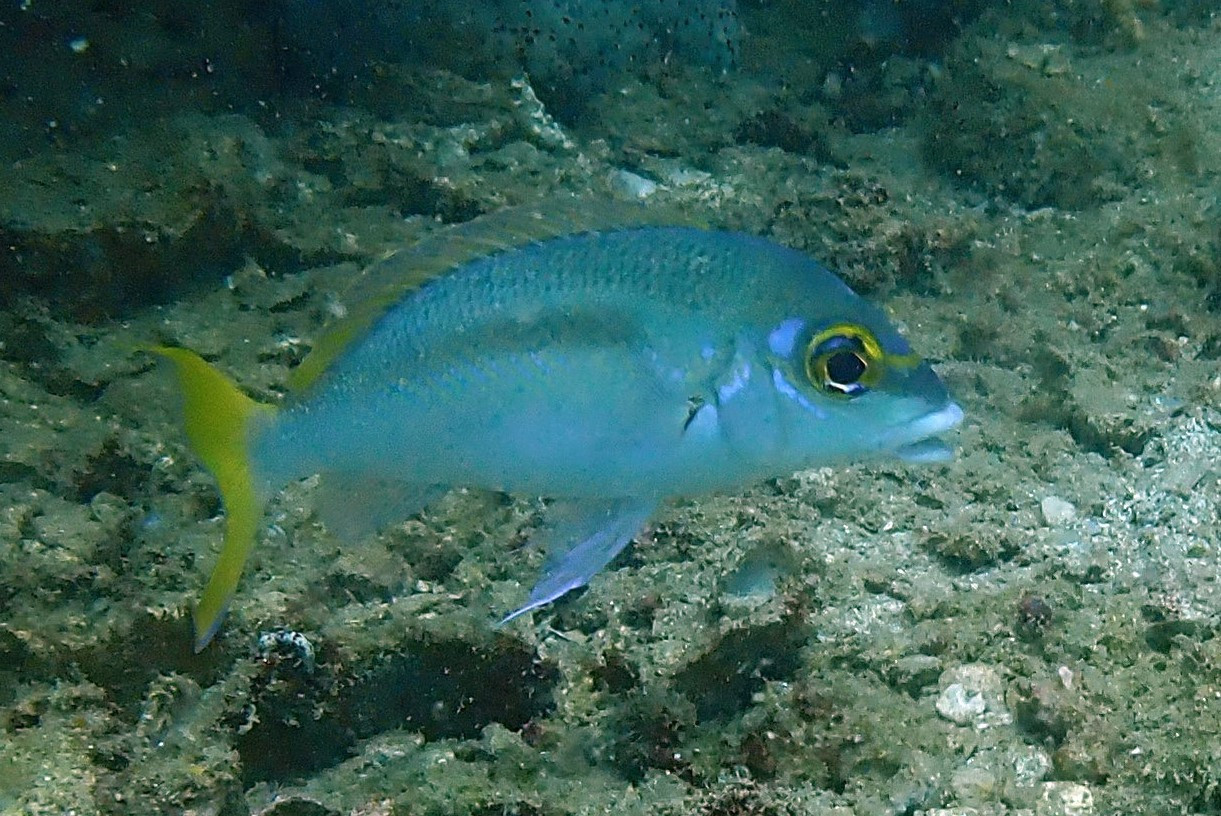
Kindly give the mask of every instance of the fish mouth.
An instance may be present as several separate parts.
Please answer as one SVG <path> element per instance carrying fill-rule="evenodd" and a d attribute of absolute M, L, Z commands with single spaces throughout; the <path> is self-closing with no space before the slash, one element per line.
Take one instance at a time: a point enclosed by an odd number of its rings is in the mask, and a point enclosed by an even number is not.
<path fill-rule="evenodd" d="M 923 415 L 895 430 L 886 441 L 893 454 L 904 461 L 920 463 L 945 461 L 953 457 L 952 449 L 936 436 L 957 426 L 964 417 L 962 409 L 955 402 L 947 402 L 943 407 Z"/>

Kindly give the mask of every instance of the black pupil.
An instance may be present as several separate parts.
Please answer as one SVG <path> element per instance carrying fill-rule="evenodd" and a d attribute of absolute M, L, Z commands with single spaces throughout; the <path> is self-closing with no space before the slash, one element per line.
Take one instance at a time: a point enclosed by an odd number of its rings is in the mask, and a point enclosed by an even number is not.
<path fill-rule="evenodd" d="M 857 353 L 847 350 L 842 350 L 830 355 L 826 363 L 826 369 L 828 380 L 832 383 L 842 385 L 848 385 L 856 383 L 864 373 L 866 369 L 866 363 Z"/>

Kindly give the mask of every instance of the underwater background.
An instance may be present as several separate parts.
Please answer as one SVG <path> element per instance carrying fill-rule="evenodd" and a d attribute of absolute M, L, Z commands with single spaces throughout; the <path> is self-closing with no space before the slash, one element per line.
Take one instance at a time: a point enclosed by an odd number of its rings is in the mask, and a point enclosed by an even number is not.
<path fill-rule="evenodd" d="M 5 0 L 0 26 L 0 812 L 16 814 L 519 814 L 928 814 L 1221 814 L 1221 13 L 1213 0 L 607 0 L 152 2 Z M 495 628 L 495 613 L 519 602 L 542 557 L 526 546 L 541 504 L 462 490 L 379 535 L 341 542 L 318 523 L 307 479 L 278 496 L 218 641 L 194 655 L 189 614 L 221 539 L 221 500 L 177 428 L 172 384 L 138 346 L 162 342 L 195 348 L 265 402 L 283 397 L 287 374 L 343 305 L 346 282 L 384 253 L 485 213 L 572 195 L 670 208 L 714 227 L 763 235 L 812 255 L 890 313 L 937 369 L 966 413 L 952 462 L 927 466 L 885 464 L 801 472 L 734 494 L 675 503 L 585 592 L 534 614 L 535 624 Z"/>

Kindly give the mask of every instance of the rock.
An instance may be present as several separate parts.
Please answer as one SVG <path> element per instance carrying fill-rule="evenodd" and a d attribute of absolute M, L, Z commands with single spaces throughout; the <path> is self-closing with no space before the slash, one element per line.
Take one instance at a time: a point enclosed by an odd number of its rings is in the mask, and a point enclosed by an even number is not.
<path fill-rule="evenodd" d="M 1036 816 L 1089 816 L 1094 813 L 1094 804 L 1092 792 L 1088 786 L 1079 783 L 1054 781 L 1043 783 L 1041 796 L 1036 806 Z"/>
<path fill-rule="evenodd" d="M 938 713 L 943 717 L 960 725 L 972 724 L 979 729 L 1012 722 L 1012 716 L 1005 705 L 1003 697 L 1003 681 L 995 668 L 981 664 L 967 664 L 947 669 L 939 679 L 943 689 L 935 703 Z"/>
<path fill-rule="evenodd" d="M 986 704 L 981 694 L 969 692 L 961 683 L 953 683 L 942 691 L 936 702 L 936 708 L 939 714 L 945 718 L 960 725 L 968 725 L 986 711 Z"/>
<path fill-rule="evenodd" d="M 1048 525 L 1057 527 L 1066 525 L 1075 520 L 1077 513 L 1075 506 L 1069 502 L 1056 496 L 1048 496 L 1041 500 L 1040 507 L 1044 520 Z"/>

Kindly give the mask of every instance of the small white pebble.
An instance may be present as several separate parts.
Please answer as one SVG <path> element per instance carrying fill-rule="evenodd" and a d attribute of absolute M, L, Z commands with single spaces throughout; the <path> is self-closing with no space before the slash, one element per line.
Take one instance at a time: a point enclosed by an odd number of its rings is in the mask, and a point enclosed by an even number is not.
<path fill-rule="evenodd" d="M 959 725 L 967 725 L 984 713 L 986 707 L 986 703 L 982 694 L 969 692 L 962 683 L 953 683 L 944 689 L 936 700 L 936 709 L 941 716 Z"/>
<path fill-rule="evenodd" d="M 1091 816 L 1094 812 L 1094 803 L 1091 788 L 1079 783 L 1055 781 L 1043 783 L 1040 798 L 1036 805 L 1035 812 L 1038 816 Z"/>
<path fill-rule="evenodd" d="M 621 169 L 610 172 L 609 184 L 614 192 L 629 198 L 642 199 L 649 197 L 656 192 L 658 185 L 654 182 L 635 173 Z"/>
<path fill-rule="evenodd" d="M 1032 785 L 1042 780 L 1052 770 L 1052 759 L 1043 749 L 1032 746 L 1024 746 L 1015 753 L 1012 758 L 1014 777 L 1019 784 Z"/>
<path fill-rule="evenodd" d="M 1049 496 L 1042 499 L 1040 506 L 1044 520 L 1050 526 L 1062 526 L 1072 522 L 1076 517 L 1077 512 L 1075 506 L 1069 502 L 1056 496 Z"/>

